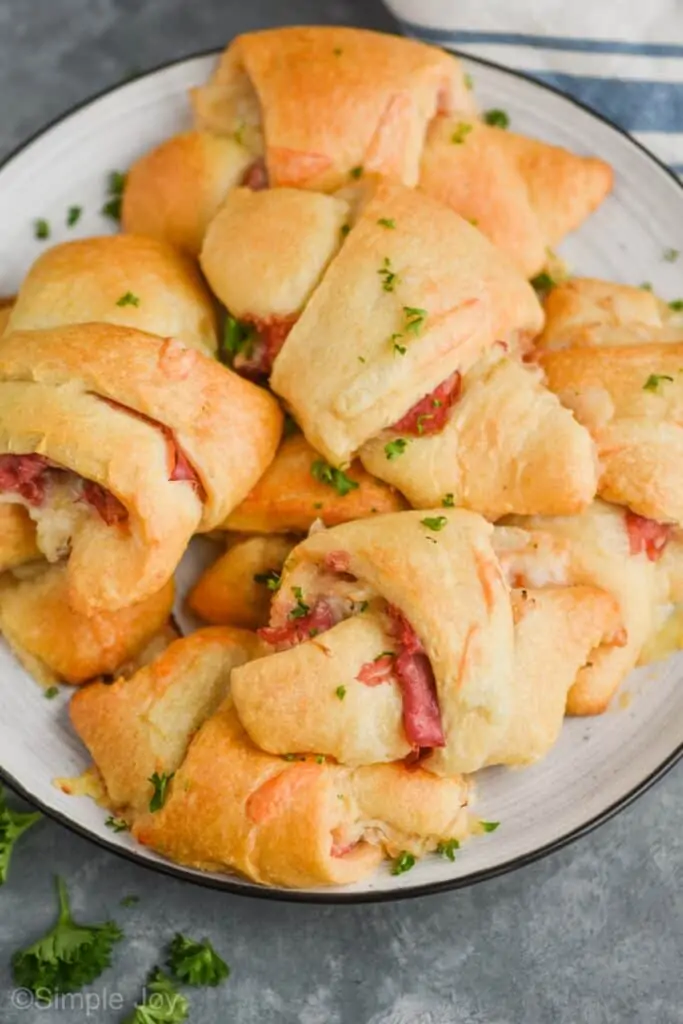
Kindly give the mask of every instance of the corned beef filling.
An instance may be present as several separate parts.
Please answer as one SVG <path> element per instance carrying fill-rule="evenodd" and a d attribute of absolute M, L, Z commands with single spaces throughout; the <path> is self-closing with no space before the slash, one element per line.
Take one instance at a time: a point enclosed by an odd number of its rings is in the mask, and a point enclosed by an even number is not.
<path fill-rule="evenodd" d="M 242 186 L 250 189 L 256 191 L 264 190 L 269 188 L 269 177 L 264 157 L 259 157 L 246 169 L 241 182 Z"/>
<path fill-rule="evenodd" d="M 78 479 L 77 474 L 70 474 L 69 470 L 38 454 L 0 456 L 0 491 L 8 491 L 19 494 L 29 505 L 38 508 L 44 503 L 46 491 L 53 474 L 69 474 Z M 127 520 L 128 514 L 126 508 L 113 494 L 92 481 L 82 480 L 81 499 L 94 507 L 105 523 L 109 525 Z"/>
<path fill-rule="evenodd" d="M 240 321 L 250 332 L 241 351 L 236 354 L 233 360 L 233 369 L 248 378 L 258 380 L 270 375 L 274 361 L 296 321 L 297 316 L 272 316 L 265 318 L 246 316 Z"/>
<path fill-rule="evenodd" d="M 429 394 L 425 396 L 412 407 L 408 412 L 389 428 L 393 432 L 421 436 L 438 433 L 443 429 L 447 421 L 450 409 L 459 397 L 461 389 L 461 375 L 457 370 Z"/>
<path fill-rule="evenodd" d="M 628 535 L 631 554 L 635 555 L 644 552 L 651 561 L 656 562 L 661 557 L 674 527 L 636 514 L 630 511 L 626 511 L 625 523 Z"/>
<path fill-rule="evenodd" d="M 382 652 L 376 659 L 361 666 L 356 679 L 367 686 L 373 687 L 396 679 L 401 690 L 403 705 L 403 719 L 406 736 L 420 758 L 426 756 L 430 749 L 445 746 L 445 741 L 433 669 L 421 642 L 411 625 L 394 605 L 387 604 L 387 612 L 391 621 L 391 632 L 395 641 L 391 652 Z M 291 603 L 284 622 L 277 622 L 258 631 L 262 639 L 275 646 L 294 646 L 330 629 L 356 612 L 353 600 L 338 600 L 337 595 L 319 596 L 309 605 L 301 588 L 293 586 Z M 331 551 L 325 557 L 322 568 L 327 572 L 338 574 L 344 581 L 353 581 L 357 578 L 350 571 L 350 557 L 345 551 Z M 278 619 L 283 613 L 281 605 L 277 610 Z"/>

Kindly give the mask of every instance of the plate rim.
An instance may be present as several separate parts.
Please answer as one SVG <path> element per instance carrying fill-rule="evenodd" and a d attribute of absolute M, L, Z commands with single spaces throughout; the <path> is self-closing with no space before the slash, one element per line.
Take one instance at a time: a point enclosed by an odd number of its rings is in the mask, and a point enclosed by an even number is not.
<path fill-rule="evenodd" d="M 561 850 L 594 831 L 629 806 L 658 782 L 683 758 L 683 740 L 665 759 L 629 791 L 590 819 L 542 846 L 497 865 L 451 879 L 423 883 L 399 889 L 358 892 L 344 892 L 332 888 L 313 891 L 278 889 L 224 877 L 206 875 L 170 861 L 150 859 L 136 849 L 127 849 L 79 824 L 64 813 L 31 794 L 15 776 L 0 764 L 0 781 L 51 819 L 101 848 L 148 870 L 209 889 L 243 897 L 290 903 L 327 905 L 347 905 L 394 902 L 463 889 L 516 871 Z M 0 162 L 0 173 L 36 141 L 74 115 L 123 88 L 148 77 L 200 58 L 217 57 L 226 47 L 212 48 L 187 53 L 172 60 L 162 62 L 97 91 L 53 117 L 13 148 Z M 661 160 L 628 132 L 603 114 L 553 85 L 523 72 L 454 48 L 439 47 L 464 61 L 488 67 L 523 81 L 545 91 L 578 108 L 624 138 L 656 167 L 665 172 L 679 190 L 683 191 L 683 181 Z"/>

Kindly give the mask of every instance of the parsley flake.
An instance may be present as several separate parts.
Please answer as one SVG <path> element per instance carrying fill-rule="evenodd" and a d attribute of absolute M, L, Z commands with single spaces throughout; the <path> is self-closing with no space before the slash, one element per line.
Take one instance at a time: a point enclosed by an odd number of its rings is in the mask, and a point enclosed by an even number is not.
<path fill-rule="evenodd" d="M 59 693 L 59 686 L 51 686 L 44 691 L 43 695 L 46 699 L 51 700 L 57 697 Z"/>
<path fill-rule="evenodd" d="M 346 686 L 341 685 L 336 688 L 335 693 L 336 697 L 340 700 L 344 700 L 346 693 Z"/>
<path fill-rule="evenodd" d="M 351 225 L 347 224 L 343 224 L 340 229 L 340 233 L 342 237 L 346 237 L 351 230 Z"/>
<path fill-rule="evenodd" d="M 510 118 L 506 111 L 499 109 L 491 109 L 484 112 L 483 119 L 487 125 L 498 127 L 502 129 L 508 129 L 510 122 Z"/>
<path fill-rule="evenodd" d="M 380 652 L 373 660 L 374 663 L 380 660 L 385 657 L 395 657 L 395 652 L 391 650 L 387 650 Z"/>
<path fill-rule="evenodd" d="M 453 493 L 449 492 L 443 497 L 442 502 L 442 506 L 446 508 L 451 508 L 455 507 L 454 497 Z"/>
<path fill-rule="evenodd" d="M 363 600 L 359 605 L 358 609 L 359 613 L 364 613 L 367 609 L 369 605 L 369 601 L 367 600 Z"/>
<path fill-rule="evenodd" d="M 293 762 L 297 761 L 306 762 L 306 755 L 289 753 L 287 754 L 281 755 L 282 759 L 287 762 Z"/>
<path fill-rule="evenodd" d="M 207 938 L 200 942 L 185 937 L 177 933 L 169 947 L 167 965 L 176 979 L 182 983 L 192 986 L 208 986 L 215 987 L 229 976 L 230 970 L 227 964 L 216 952 Z"/>
<path fill-rule="evenodd" d="M 393 441 L 387 443 L 384 447 L 384 449 L 387 460 L 392 461 L 397 458 L 405 452 L 409 442 L 403 438 L 398 438 Z"/>
<path fill-rule="evenodd" d="M 472 130 L 472 125 L 464 122 L 459 122 L 451 136 L 451 143 L 456 144 L 463 144 L 467 136 Z"/>
<path fill-rule="evenodd" d="M 646 282 L 641 283 L 639 287 L 643 290 L 651 292 L 653 291 L 653 286 L 651 282 L 646 281 Z"/>
<path fill-rule="evenodd" d="M 163 808 L 168 795 L 168 787 L 174 776 L 175 772 L 169 774 L 154 772 L 148 780 L 152 785 L 154 789 L 149 805 L 150 812 L 155 812 Z"/>
<path fill-rule="evenodd" d="M 455 853 L 460 847 L 460 842 L 456 839 L 450 839 L 450 840 L 439 842 L 436 848 L 436 853 L 452 862 L 455 862 Z"/>
<path fill-rule="evenodd" d="M 400 279 L 398 275 L 392 268 L 390 257 L 385 257 L 382 266 L 377 273 L 382 279 L 382 287 L 385 292 L 393 292 Z"/>
<path fill-rule="evenodd" d="M 396 223 L 395 219 L 391 218 L 380 218 L 377 222 L 378 225 L 384 227 L 388 229 L 396 229 Z"/>
<path fill-rule="evenodd" d="M 391 875 L 400 875 L 412 869 L 416 863 L 416 859 L 414 855 L 404 850 L 394 859 L 391 869 Z"/>
<path fill-rule="evenodd" d="M 488 821 L 482 821 L 478 822 L 485 833 L 490 833 L 496 831 L 500 825 L 500 822 Z"/>
<path fill-rule="evenodd" d="M 550 290 L 555 286 L 556 282 L 548 272 L 543 271 L 531 279 L 530 283 L 535 290 L 542 293 Z"/>
<path fill-rule="evenodd" d="M 663 381 L 673 382 L 674 378 L 668 375 L 663 375 L 651 374 L 647 379 L 642 389 L 652 392 L 657 392 L 660 384 Z"/>
<path fill-rule="evenodd" d="M 120 900 L 120 906 L 127 908 L 137 904 L 140 900 L 140 897 L 131 894 L 124 897 Z"/>
<path fill-rule="evenodd" d="M 119 222 L 121 218 L 121 210 L 122 202 L 126 181 L 126 174 L 118 171 L 114 171 L 109 174 L 107 190 L 107 199 L 101 210 L 101 214 Z"/>
<path fill-rule="evenodd" d="M 309 613 L 310 609 L 308 605 L 303 600 L 303 592 L 301 587 L 297 586 L 291 588 L 294 596 L 297 602 L 296 606 L 291 610 L 288 617 L 292 620 L 303 618 Z"/>
<path fill-rule="evenodd" d="M 73 227 L 77 223 L 81 216 L 82 212 L 82 207 L 78 206 L 72 206 L 68 208 L 66 221 L 67 227 Z"/>
<path fill-rule="evenodd" d="M 106 826 L 116 833 L 124 832 L 129 830 L 129 826 L 125 819 L 111 815 L 104 821 Z"/>
<path fill-rule="evenodd" d="M 251 325 L 240 321 L 231 315 L 227 313 L 219 354 L 222 362 L 232 365 L 236 357 L 242 353 L 247 359 L 252 355 L 255 339 L 255 328 Z"/>
<path fill-rule="evenodd" d="M 364 169 L 362 165 L 357 166 L 352 168 L 349 173 L 350 173 L 351 178 L 357 180 L 361 178 L 364 172 Z"/>
<path fill-rule="evenodd" d="M 420 521 L 422 525 L 435 532 L 439 532 L 447 525 L 448 521 L 447 517 L 443 516 L 438 516 L 436 517 L 427 517 L 421 520 Z"/>
<path fill-rule="evenodd" d="M 129 305 L 137 307 L 140 305 L 140 298 L 132 292 L 128 291 L 116 301 L 116 306 L 121 307 L 127 306 Z"/>
<path fill-rule="evenodd" d="M 663 259 L 667 262 L 673 263 L 679 258 L 680 254 L 680 250 L 672 248 L 669 248 L 664 251 L 663 255 Z"/>
<path fill-rule="evenodd" d="M 319 482 L 325 484 L 334 488 L 340 496 L 344 497 L 353 490 L 358 489 L 359 485 L 358 482 L 352 479 L 342 470 L 332 466 L 323 459 L 320 459 L 313 462 L 311 466 L 311 475 Z"/>
<path fill-rule="evenodd" d="M 677 299 L 669 302 L 668 306 L 672 311 L 677 312 L 683 311 L 683 299 Z"/>
<path fill-rule="evenodd" d="M 38 240 L 47 240 L 50 236 L 50 226 L 48 220 L 41 218 L 34 221 L 34 237 Z"/>
<path fill-rule="evenodd" d="M 422 332 L 428 313 L 426 309 L 404 306 L 403 311 L 406 318 L 405 331 L 417 336 Z"/>
<path fill-rule="evenodd" d="M 281 582 L 281 575 L 276 569 L 269 569 L 261 573 L 254 574 L 253 579 L 255 583 L 265 585 L 270 592 L 275 592 L 280 588 Z"/>

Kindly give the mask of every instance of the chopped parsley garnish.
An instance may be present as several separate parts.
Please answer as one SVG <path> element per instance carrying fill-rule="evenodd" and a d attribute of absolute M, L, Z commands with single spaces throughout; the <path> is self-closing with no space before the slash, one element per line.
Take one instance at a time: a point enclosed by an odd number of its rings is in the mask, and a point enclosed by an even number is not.
<path fill-rule="evenodd" d="M 417 419 L 416 423 L 418 435 L 422 435 L 425 429 L 425 423 L 434 418 L 434 414 L 421 414 Z"/>
<path fill-rule="evenodd" d="M 310 609 L 308 605 L 303 600 L 303 592 L 301 587 L 296 586 L 291 588 L 294 596 L 297 602 L 296 606 L 289 612 L 289 619 L 299 619 L 304 617 L 309 613 Z"/>
<path fill-rule="evenodd" d="M 132 292 L 128 291 L 117 300 L 116 305 L 120 307 L 128 306 L 129 305 L 137 307 L 140 305 L 140 298 Z"/>
<path fill-rule="evenodd" d="M 124 897 L 120 900 L 120 906 L 127 908 L 135 905 L 140 902 L 140 897 L 136 895 L 131 894 Z"/>
<path fill-rule="evenodd" d="M 665 261 L 673 263 L 679 258 L 680 254 L 680 250 L 672 248 L 667 248 L 663 254 L 663 258 Z"/>
<path fill-rule="evenodd" d="M 461 121 L 456 127 L 451 136 L 451 143 L 456 144 L 463 144 L 467 136 L 472 130 L 472 125 Z"/>
<path fill-rule="evenodd" d="M 509 127 L 510 119 L 506 111 L 499 109 L 491 109 L 484 112 L 483 119 L 487 125 L 498 127 L 506 130 Z"/>
<path fill-rule="evenodd" d="M 436 853 L 452 862 L 455 861 L 455 853 L 460 847 L 460 842 L 456 839 L 449 839 L 451 840 L 439 842 L 436 848 Z"/>
<path fill-rule="evenodd" d="M 403 306 L 403 311 L 406 318 L 405 331 L 415 335 L 419 335 L 424 327 L 424 323 L 428 315 L 427 309 Z"/>
<path fill-rule="evenodd" d="M 126 181 L 126 173 L 115 171 L 110 173 L 108 180 L 107 195 L 108 198 L 101 209 L 101 213 L 113 220 L 119 222 L 121 218 L 121 207 Z"/>
<path fill-rule="evenodd" d="M 653 392 L 657 392 L 661 381 L 666 381 L 673 382 L 674 378 L 668 375 L 663 375 L 651 374 L 647 379 L 643 387 L 644 390 Z"/>
<path fill-rule="evenodd" d="M 311 475 L 319 482 L 325 484 L 334 488 L 340 496 L 344 497 L 352 490 L 358 489 L 359 485 L 358 482 L 352 479 L 342 470 L 332 466 L 322 459 L 313 462 L 311 466 Z"/>
<path fill-rule="evenodd" d="M 390 257 L 385 257 L 382 266 L 378 272 L 379 275 L 382 279 L 382 287 L 385 292 L 393 292 L 397 283 L 399 282 L 399 278 L 397 274 L 392 268 Z"/>
<path fill-rule="evenodd" d="M 677 299 L 669 302 L 668 306 L 672 311 L 677 312 L 683 311 L 683 299 Z"/>
<path fill-rule="evenodd" d="M 358 361 L 363 364 L 367 363 L 366 362 L 366 360 L 364 357 L 360 356 L 358 356 Z"/>
<path fill-rule="evenodd" d="M 15 845 L 23 833 L 43 817 L 39 812 L 26 813 L 13 810 L 6 805 L 4 792 L 0 786 L 0 887 L 7 879 L 11 856 Z"/>
<path fill-rule="evenodd" d="M 369 605 L 369 601 L 365 600 L 359 604 L 359 605 L 358 609 L 359 613 L 364 613 L 367 609 Z"/>
<path fill-rule="evenodd" d="M 395 354 L 405 355 L 407 348 L 405 345 L 400 344 L 400 340 L 405 336 L 401 333 L 395 333 L 391 335 L 389 340 L 393 347 L 393 350 Z"/>
<path fill-rule="evenodd" d="M 50 236 L 50 226 L 48 220 L 41 218 L 34 221 L 34 237 L 38 240 L 47 240 Z"/>
<path fill-rule="evenodd" d="M 59 686 L 51 686 L 45 690 L 43 695 L 46 699 L 51 700 L 58 696 L 59 692 Z"/>
<path fill-rule="evenodd" d="M 346 686 L 341 685 L 336 688 L 335 693 L 336 697 L 340 700 L 344 700 L 346 693 Z"/>
<path fill-rule="evenodd" d="M 449 492 L 443 497 L 442 502 L 442 506 L 446 508 L 451 508 L 455 507 L 454 494 Z"/>
<path fill-rule="evenodd" d="M 550 290 L 554 287 L 556 282 L 548 272 L 543 271 L 531 279 L 530 283 L 537 292 L 545 292 Z"/>
<path fill-rule="evenodd" d="M 78 206 L 72 206 L 68 208 L 66 221 L 67 227 L 73 227 L 80 219 L 82 212 L 82 207 Z"/>
<path fill-rule="evenodd" d="M 373 660 L 375 663 L 385 657 L 395 657 L 395 652 L 391 650 L 386 650 L 379 653 Z"/>
<path fill-rule="evenodd" d="M 189 1008 L 188 999 L 178 992 L 171 978 L 157 967 L 151 973 L 144 990 L 144 1001 L 136 1004 L 135 1011 L 124 1020 L 123 1024 L 180 1024 L 187 1019 Z"/>
<path fill-rule="evenodd" d="M 641 283 L 639 287 L 643 290 L 645 290 L 651 292 L 653 291 L 653 286 L 651 282 L 645 282 Z"/>
<path fill-rule="evenodd" d="M 432 531 L 439 532 L 447 525 L 448 521 L 447 517 L 443 516 L 439 516 L 435 517 L 427 517 L 419 521 L 425 526 Z"/>
<path fill-rule="evenodd" d="M 351 225 L 347 224 L 343 224 L 340 229 L 340 232 L 342 237 L 346 237 L 349 233 L 351 230 Z"/>
<path fill-rule="evenodd" d="M 326 760 L 324 755 L 317 755 L 315 759 L 316 763 L 319 764 L 324 764 Z"/>
<path fill-rule="evenodd" d="M 362 165 L 358 165 L 350 170 L 350 174 L 351 178 L 357 180 L 361 178 L 364 172 L 364 169 Z"/>
<path fill-rule="evenodd" d="M 469 73 L 464 74 L 464 81 L 465 85 L 468 90 L 472 90 L 474 85 L 473 76 Z"/>
<path fill-rule="evenodd" d="M 150 812 L 155 812 L 163 808 L 167 798 L 168 792 L 168 787 L 174 776 L 175 772 L 169 774 L 154 772 L 152 776 L 148 780 L 154 788 L 153 794 L 150 800 L 149 807 Z"/>
<path fill-rule="evenodd" d="M 220 349 L 220 356 L 223 361 L 231 365 L 237 355 L 244 354 L 247 358 L 251 355 L 255 339 L 255 330 L 252 325 L 241 322 L 231 315 L 227 313 L 224 329 L 222 343 Z"/>
<path fill-rule="evenodd" d="M 415 856 L 407 851 L 402 851 L 394 860 L 391 869 L 391 875 L 400 875 L 412 869 L 416 862 Z"/>
<path fill-rule="evenodd" d="M 254 574 L 253 579 L 255 583 L 265 585 L 269 591 L 276 592 L 279 588 L 281 584 L 281 575 L 276 569 L 269 569 L 264 572 Z"/>
<path fill-rule="evenodd" d="M 391 461 L 397 458 L 404 453 L 408 445 L 408 440 L 402 438 L 398 438 L 393 441 L 387 443 L 384 447 L 384 449 L 387 460 Z"/>
<path fill-rule="evenodd" d="M 380 218 L 377 222 L 378 225 L 384 227 L 388 229 L 396 229 L 396 221 L 392 218 Z"/>
<path fill-rule="evenodd" d="M 38 994 L 43 1002 L 58 992 L 74 992 L 98 978 L 109 965 L 113 945 L 122 938 L 122 932 L 112 920 L 100 925 L 83 926 L 76 923 L 71 914 L 66 887 L 61 878 L 57 878 L 59 902 L 59 915 L 55 927 L 46 935 L 26 949 L 16 952 L 12 959 L 13 976 L 16 985 Z"/>
<path fill-rule="evenodd" d="M 120 817 L 110 815 L 105 821 L 106 826 L 116 833 L 124 832 L 129 830 L 129 826 L 126 820 Z"/>
<path fill-rule="evenodd" d="M 485 821 L 480 821 L 479 823 L 483 831 L 486 833 L 494 832 L 499 826 L 501 822 Z"/>
<path fill-rule="evenodd" d="M 224 961 L 216 952 L 207 938 L 200 942 L 185 937 L 181 934 L 177 934 L 169 946 L 167 965 L 176 979 L 182 983 L 193 986 L 216 986 L 229 977 L 230 969 Z"/>

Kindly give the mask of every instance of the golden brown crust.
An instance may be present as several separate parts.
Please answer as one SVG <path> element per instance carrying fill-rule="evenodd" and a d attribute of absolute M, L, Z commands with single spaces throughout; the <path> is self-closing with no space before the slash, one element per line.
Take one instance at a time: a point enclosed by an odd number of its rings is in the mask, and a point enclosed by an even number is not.
<path fill-rule="evenodd" d="M 239 318 L 265 319 L 298 315 L 320 280 L 327 266 L 337 252 L 343 240 L 342 228 L 349 220 L 349 204 L 340 198 L 292 189 L 271 189 L 255 192 L 245 187 L 232 191 L 208 227 L 201 252 L 201 266 L 213 291 L 232 314 Z"/>
<path fill-rule="evenodd" d="M 456 505 L 476 511 L 493 520 L 510 513 L 573 514 L 587 507 L 595 495 L 597 484 L 597 465 L 595 447 L 589 434 L 546 387 L 537 372 L 508 357 L 493 361 L 484 357 L 465 375 L 460 395 L 443 430 L 437 434 L 411 437 L 399 458 L 389 458 L 385 446 L 401 435 L 395 431 L 383 431 L 364 446 L 360 457 L 366 468 L 402 491 L 414 507 L 428 508 L 439 504 L 447 494 Z"/>
<path fill-rule="evenodd" d="M 404 415 L 414 404 L 457 370 L 464 373 L 496 340 L 515 342 L 519 335 L 539 331 L 543 315 L 532 289 L 503 254 L 498 252 L 476 229 L 423 194 L 380 181 L 276 359 L 270 385 L 289 404 L 309 441 L 334 464 L 345 463 L 369 439 Z M 402 337 L 405 354 L 398 355 L 391 338 Z M 412 309 L 420 316 L 417 327 L 406 327 Z M 396 225 L 390 231 L 381 223 L 388 218 Z"/>
<path fill-rule="evenodd" d="M 410 40 L 362 30 L 339 27 L 298 27 L 273 29 L 239 36 L 229 45 L 208 85 L 192 91 L 196 126 L 231 136 L 236 130 L 256 152 L 264 150 L 271 184 L 330 191 L 343 183 L 355 166 L 415 185 L 418 177 L 420 155 L 427 123 L 439 111 L 475 109 L 458 60 L 438 49 Z"/>
<path fill-rule="evenodd" d="M 133 328 L 166 338 L 171 337 L 206 354 L 214 354 L 217 346 L 217 318 L 214 302 L 196 268 L 190 260 L 163 242 L 134 235 L 119 235 L 88 238 L 59 244 L 47 250 L 34 263 L 23 282 L 10 316 L 7 331 L 54 329 L 71 324 L 98 322 Z"/>
<path fill-rule="evenodd" d="M 115 673 L 124 663 L 134 658 L 165 626 L 171 613 L 174 594 L 174 584 L 170 580 L 161 591 L 138 604 L 131 605 L 116 612 L 105 612 L 89 617 L 72 610 L 68 601 L 68 581 L 65 567 L 60 565 L 47 568 L 38 575 L 20 581 L 7 576 L 0 580 L 0 629 L 19 659 L 41 669 L 41 681 L 80 684 L 96 676 Z"/>
<path fill-rule="evenodd" d="M 569 232 L 577 228 L 603 200 L 612 187 L 613 172 L 609 165 L 599 159 L 579 156 L 566 150 L 470 119 L 455 117 L 437 117 L 429 128 L 421 165 L 420 187 L 473 222 L 496 245 L 511 256 L 524 274 L 530 278 L 546 265 L 548 247 L 556 245 Z"/>
<path fill-rule="evenodd" d="M 199 255 L 206 228 L 230 189 L 238 185 L 253 158 L 249 151 L 234 139 L 205 132 L 189 131 L 171 137 L 136 161 L 128 171 L 122 206 L 122 222 L 124 231 L 166 242 L 194 257 Z"/>
<path fill-rule="evenodd" d="M 37 543 L 35 526 L 24 508 L 18 505 L 12 505 L 0 504 L 0 573 L 20 565 L 41 558 L 41 553 Z"/>
<path fill-rule="evenodd" d="M 222 527 L 233 531 L 273 533 L 306 533 L 315 520 L 320 519 L 329 527 L 371 515 L 401 511 L 407 504 L 399 493 L 367 472 L 359 462 L 354 462 L 346 471 L 346 475 L 357 487 L 342 495 L 334 486 L 313 477 L 312 467 L 322 458 L 308 443 L 302 435 L 296 434 L 283 441 L 272 463 L 246 498 L 231 512 Z"/>
<path fill-rule="evenodd" d="M 662 327 L 661 304 L 653 293 L 647 289 L 588 278 L 573 278 L 554 287 L 549 293 L 545 301 L 546 324 L 543 331 L 537 340 L 537 345 L 543 349 L 556 349 L 568 347 L 579 347 L 590 343 L 591 331 L 595 328 L 615 328 L 638 325 L 645 328 Z M 596 338 L 597 344 L 602 339 Z"/>
<path fill-rule="evenodd" d="M 193 612 L 208 623 L 255 629 L 268 623 L 272 590 L 266 585 L 269 578 L 274 585 L 286 559 L 296 542 L 296 538 L 275 535 L 238 538 L 231 543 L 227 551 L 202 574 L 188 596 L 188 605 Z M 260 575 L 264 578 L 260 581 L 255 578 Z"/>
<path fill-rule="evenodd" d="M 6 329 L 16 297 L 17 296 L 5 297 L 7 298 L 0 297 L 0 338 Z"/>

